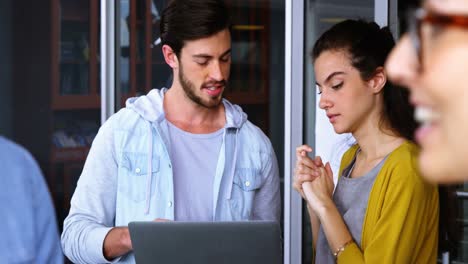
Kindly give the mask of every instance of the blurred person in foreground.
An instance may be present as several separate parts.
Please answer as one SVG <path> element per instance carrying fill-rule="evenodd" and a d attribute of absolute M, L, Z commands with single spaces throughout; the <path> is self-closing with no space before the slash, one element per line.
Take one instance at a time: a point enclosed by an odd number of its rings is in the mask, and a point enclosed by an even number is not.
<path fill-rule="evenodd" d="M 63 263 L 63 256 L 61 250 L 54 209 L 46 183 L 36 162 L 27 150 L 0 136 L 0 186 L 1 190 L 0 195 L 0 218 L 2 222 L 0 229 L 1 238 L 0 243 L 0 263 L 49 263 L 54 264 Z"/>
<path fill-rule="evenodd" d="M 415 106 L 415 119 L 421 124 L 415 134 L 416 140 L 421 146 L 421 152 L 419 156 L 419 166 L 424 177 L 431 181 L 441 183 L 449 183 L 462 182 L 468 180 L 468 27 L 468 0 L 429 0 L 423 2 L 422 7 L 416 10 L 408 17 L 409 32 L 403 36 L 391 54 L 386 64 L 386 69 L 391 80 L 409 89 L 411 94 L 410 102 Z"/>

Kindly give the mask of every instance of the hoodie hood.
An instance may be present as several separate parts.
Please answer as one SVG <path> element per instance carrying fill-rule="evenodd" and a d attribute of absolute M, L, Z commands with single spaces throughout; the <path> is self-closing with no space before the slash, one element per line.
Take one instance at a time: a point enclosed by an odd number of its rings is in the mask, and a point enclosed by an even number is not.
<path fill-rule="evenodd" d="M 146 121 L 149 135 L 153 134 L 152 125 L 154 123 L 160 123 L 165 117 L 163 106 L 163 102 L 164 96 L 168 89 L 166 88 L 159 89 L 161 90 L 155 89 L 151 90 L 147 95 L 138 97 L 130 98 L 126 101 L 126 107 L 134 111 Z M 226 119 L 226 123 L 225 127 L 227 135 L 233 135 L 235 139 L 241 126 L 247 121 L 247 116 L 238 105 L 234 105 L 223 98 L 223 103 L 225 107 Z M 152 173 L 147 173 L 147 185 L 145 214 L 149 214 L 152 178 Z M 153 138 L 151 135 L 148 149 L 147 171 L 152 172 L 153 141 Z M 237 145 L 232 142 L 232 147 L 234 152 L 233 165 L 236 161 L 235 156 L 236 158 Z M 233 170 L 229 172 L 229 176 L 232 178 Z M 166 147 L 170 147 L 167 143 Z"/>
<path fill-rule="evenodd" d="M 168 89 L 166 87 L 161 89 L 154 89 L 150 91 L 147 95 L 136 97 L 129 98 L 126 102 L 126 107 L 133 110 L 138 114 L 144 119 L 150 122 L 159 122 L 166 117 L 165 116 L 163 106 L 163 102 L 164 96 Z M 226 117 L 226 128 L 240 128 L 247 120 L 247 114 L 243 112 L 240 106 L 231 103 L 223 98 L 222 101 L 225 107 Z"/>

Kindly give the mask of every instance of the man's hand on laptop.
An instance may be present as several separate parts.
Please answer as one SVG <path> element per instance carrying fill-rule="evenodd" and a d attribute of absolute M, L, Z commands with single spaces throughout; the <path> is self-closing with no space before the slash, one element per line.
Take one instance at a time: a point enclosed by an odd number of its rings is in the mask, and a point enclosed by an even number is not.
<path fill-rule="evenodd" d="M 110 261 L 116 258 L 126 254 L 133 249 L 129 231 L 128 227 L 114 227 L 108 233 L 104 240 L 103 250 L 105 258 Z M 169 222 L 173 220 L 158 218 L 153 221 L 158 222 Z"/>
<path fill-rule="evenodd" d="M 172 220 L 160 218 L 158 218 L 153 221 L 155 222 L 171 222 Z"/>
<path fill-rule="evenodd" d="M 132 250 L 132 243 L 131 241 L 128 227 L 113 227 L 108 233 L 104 240 L 103 250 L 104 252 L 104 257 L 109 261 L 126 254 Z"/>

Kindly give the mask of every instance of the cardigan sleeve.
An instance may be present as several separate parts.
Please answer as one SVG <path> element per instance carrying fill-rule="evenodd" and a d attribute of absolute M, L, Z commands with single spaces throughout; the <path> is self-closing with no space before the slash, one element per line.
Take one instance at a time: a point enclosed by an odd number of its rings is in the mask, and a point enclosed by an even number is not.
<path fill-rule="evenodd" d="M 437 187 L 424 182 L 413 168 L 408 163 L 403 161 L 392 169 L 388 169 L 385 173 L 390 173 L 391 177 L 379 189 L 370 199 L 378 199 L 377 210 L 367 211 L 362 230 L 367 229 L 363 235 L 368 239 L 362 244 L 363 251 L 354 243 L 350 244 L 338 257 L 337 263 L 377 263 L 381 264 L 390 263 L 435 263 L 437 255 L 438 231 L 438 217 L 439 209 Z M 369 218 L 376 218 L 375 225 Z"/>

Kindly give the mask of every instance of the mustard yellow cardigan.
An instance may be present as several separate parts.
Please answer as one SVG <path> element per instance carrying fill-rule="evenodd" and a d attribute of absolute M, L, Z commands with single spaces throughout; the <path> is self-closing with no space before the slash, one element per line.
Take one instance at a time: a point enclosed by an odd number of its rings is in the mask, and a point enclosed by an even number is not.
<path fill-rule="evenodd" d="M 438 191 L 436 186 L 427 183 L 420 178 L 416 165 L 418 152 L 418 147 L 412 143 L 406 141 L 389 155 L 377 177 L 370 193 L 366 213 L 363 224 L 361 244 L 360 249 L 356 243 L 349 244 L 342 253 L 338 256 L 337 263 L 376 263 L 380 264 L 391 263 L 436 263 L 438 242 L 438 218 L 439 212 Z M 340 172 L 351 162 L 359 146 L 355 145 L 348 150 L 343 156 L 340 168 Z"/>

